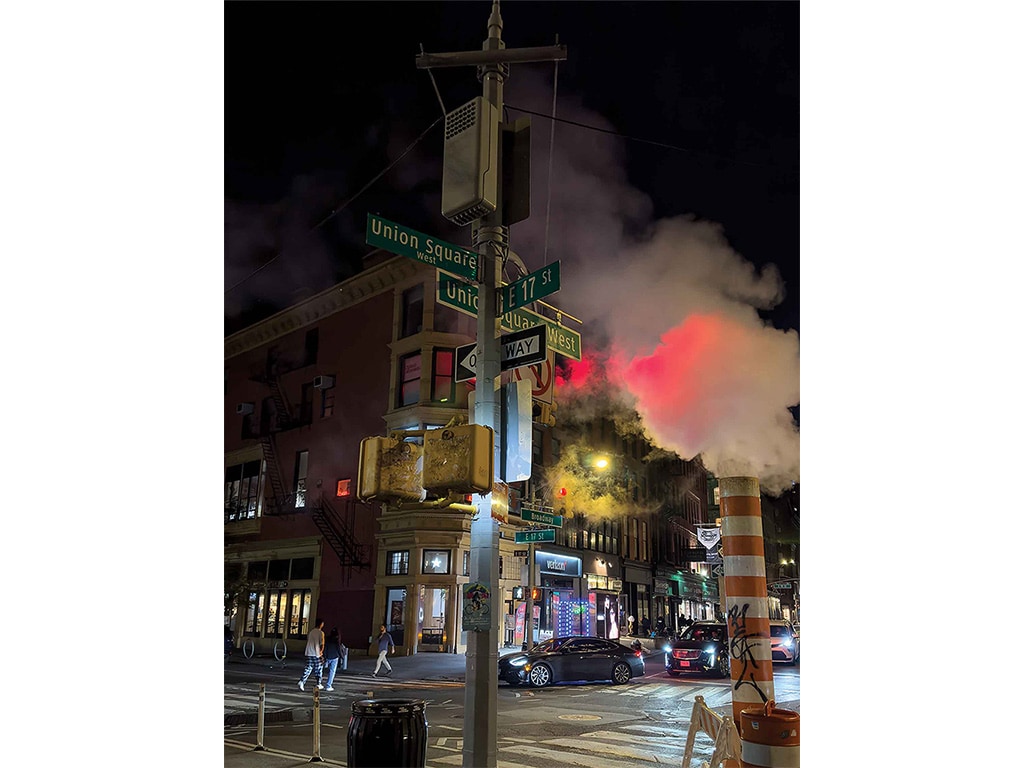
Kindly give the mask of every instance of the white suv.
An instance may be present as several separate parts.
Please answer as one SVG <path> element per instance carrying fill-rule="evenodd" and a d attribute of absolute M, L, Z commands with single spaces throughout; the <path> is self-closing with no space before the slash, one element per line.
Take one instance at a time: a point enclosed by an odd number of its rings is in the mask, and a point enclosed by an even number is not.
<path fill-rule="evenodd" d="M 786 663 L 795 664 L 799 658 L 800 653 L 799 644 L 799 635 L 789 622 L 772 620 L 770 626 L 772 660 Z"/>

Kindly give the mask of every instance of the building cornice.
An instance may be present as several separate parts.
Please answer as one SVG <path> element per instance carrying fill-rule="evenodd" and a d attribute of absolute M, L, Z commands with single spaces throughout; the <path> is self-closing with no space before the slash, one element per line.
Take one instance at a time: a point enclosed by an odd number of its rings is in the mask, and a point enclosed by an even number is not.
<path fill-rule="evenodd" d="M 408 280 L 427 267 L 408 258 L 396 256 L 381 264 L 368 268 L 356 275 L 322 292 L 300 302 L 234 334 L 225 338 L 225 356 L 226 360 L 266 344 L 330 315 L 350 307 L 364 300 L 383 293 Z"/>

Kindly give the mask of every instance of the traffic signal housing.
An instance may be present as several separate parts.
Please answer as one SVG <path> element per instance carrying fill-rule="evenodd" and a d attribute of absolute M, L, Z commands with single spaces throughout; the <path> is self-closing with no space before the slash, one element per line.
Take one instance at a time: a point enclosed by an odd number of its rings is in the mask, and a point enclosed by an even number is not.
<path fill-rule="evenodd" d="M 555 426 L 557 407 L 554 402 L 549 404 L 534 400 L 532 410 L 532 415 L 533 421 L 551 427 Z"/>
<path fill-rule="evenodd" d="M 466 424 L 425 431 L 423 449 L 424 456 L 422 481 L 424 490 L 444 497 L 450 493 L 490 493 L 494 484 L 494 431 L 489 427 L 476 424 Z"/>
<path fill-rule="evenodd" d="M 400 501 L 422 501 L 426 495 L 422 485 L 423 463 L 423 448 L 417 444 L 389 437 L 368 437 L 361 440 L 357 488 L 357 495 L 361 500 Z"/>

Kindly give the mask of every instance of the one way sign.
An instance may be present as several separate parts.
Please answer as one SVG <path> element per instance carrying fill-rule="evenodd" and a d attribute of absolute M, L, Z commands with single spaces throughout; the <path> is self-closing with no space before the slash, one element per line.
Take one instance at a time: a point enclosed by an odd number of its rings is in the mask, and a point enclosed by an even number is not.
<path fill-rule="evenodd" d="M 539 325 L 532 328 L 503 335 L 499 339 L 501 354 L 501 372 L 538 363 L 547 359 L 546 337 L 547 333 L 546 326 Z M 476 376 L 478 349 L 476 343 L 457 347 L 455 351 L 455 378 L 457 382 L 469 380 Z"/>

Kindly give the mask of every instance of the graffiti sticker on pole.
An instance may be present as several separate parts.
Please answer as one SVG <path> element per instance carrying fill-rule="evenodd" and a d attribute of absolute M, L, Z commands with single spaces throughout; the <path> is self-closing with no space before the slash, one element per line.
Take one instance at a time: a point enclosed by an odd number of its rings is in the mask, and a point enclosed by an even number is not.
<path fill-rule="evenodd" d="M 463 585 L 463 600 L 462 625 L 464 630 L 479 631 L 488 631 L 491 627 L 490 611 L 491 607 L 491 591 L 489 585 L 476 582 L 471 582 Z"/>

